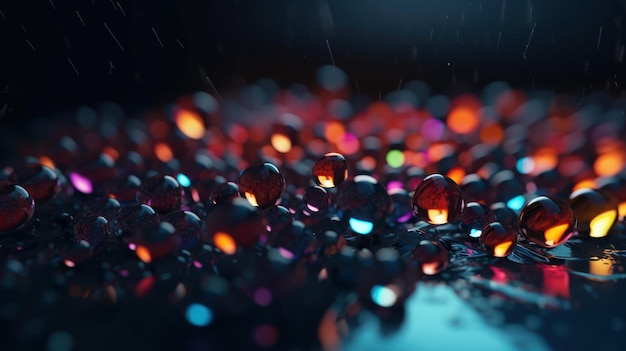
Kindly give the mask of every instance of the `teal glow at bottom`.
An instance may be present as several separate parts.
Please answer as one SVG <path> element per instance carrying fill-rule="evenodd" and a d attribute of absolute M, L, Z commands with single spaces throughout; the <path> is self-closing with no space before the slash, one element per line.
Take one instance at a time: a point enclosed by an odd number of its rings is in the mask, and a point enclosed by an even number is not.
<path fill-rule="evenodd" d="M 365 235 L 371 233 L 371 230 L 372 232 L 374 226 L 372 222 L 361 220 L 354 218 L 350 218 L 349 221 L 349 225 L 351 229 L 355 232 L 359 234 Z"/>
<path fill-rule="evenodd" d="M 211 310 L 207 307 L 203 305 L 196 303 L 192 303 L 194 304 L 189 305 L 186 311 L 186 318 L 189 323 L 195 326 L 200 327 L 206 326 L 210 324 L 213 318 L 213 314 Z"/>
<path fill-rule="evenodd" d="M 524 204 L 525 200 L 523 195 L 519 195 L 507 201 L 506 206 L 515 211 L 517 211 L 521 210 Z"/>

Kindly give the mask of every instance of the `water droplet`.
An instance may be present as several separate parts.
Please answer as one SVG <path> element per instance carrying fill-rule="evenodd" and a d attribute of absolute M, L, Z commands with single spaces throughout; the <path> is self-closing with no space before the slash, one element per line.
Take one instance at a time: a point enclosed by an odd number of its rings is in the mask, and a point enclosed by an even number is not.
<path fill-rule="evenodd" d="M 423 274 L 430 275 L 434 275 L 439 273 L 447 267 L 449 263 L 449 253 L 438 241 L 422 240 L 414 247 L 411 253 L 411 257 L 413 264 L 419 267 Z"/>
<path fill-rule="evenodd" d="M 202 233 L 204 230 L 203 224 L 200 218 L 195 213 L 187 211 L 175 211 L 163 216 L 161 220 L 169 223 L 173 225 L 175 229 L 175 235 L 179 238 L 182 249 L 189 249 L 197 245 L 200 240 Z"/>
<path fill-rule="evenodd" d="M 35 205 L 32 196 L 22 187 L 13 183 L 4 181 L 0 181 L 0 234 L 18 229 L 28 222 L 31 218 L 33 214 Z"/>
<path fill-rule="evenodd" d="M 36 203 L 42 204 L 54 198 L 61 191 L 61 181 L 55 171 L 38 163 L 31 163 L 15 169 L 11 176 L 11 179 L 26 189 L 33 198 Z"/>
<path fill-rule="evenodd" d="M 468 202 L 461 213 L 461 227 L 466 234 L 473 238 L 477 238 L 481 236 L 483 228 L 496 219 L 490 208 L 485 205 L 475 202 Z"/>
<path fill-rule="evenodd" d="M 414 211 L 420 218 L 432 224 L 445 224 L 449 222 L 453 222 L 459 219 L 463 206 L 463 201 L 461 189 L 452 179 L 440 174 L 432 174 L 423 179 L 416 188 L 412 197 L 412 203 Z"/>
<path fill-rule="evenodd" d="M 90 215 L 82 218 L 74 225 L 74 232 L 75 236 L 78 241 L 86 241 L 93 248 L 97 247 L 110 235 L 111 231 L 110 225 L 107 219 L 101 216 Z"/>
<path fill-rule="evenodd" d="M 159 175 L 147 179 L 142 183 L 137 192 L 137 201 L 150 206 L 156 211 L 161 214 L 165 214 L 174 211 L 179 210 L 184 198 L 184 190 L 173 177 L 165 175 L 163 176 Z"/>
<path fill-rule="evenodd" d="M 232 182 L 225 182 L 218 185 L 211 191 L 210 198 L 212 203 L 216 205 L 226 202 L 230 201 L 230 199 L 240 197 L 239 192 L 239 187 L 236 183 Z"/>
<path fill-rule="evenodd" d="M 339 217 L 354 231 L 359 234 L 368 234 L 377 226 L 383 224 L 386 217 L 391 211 L 391 199 L 383 186 L 374 178 L 368 175 L 358 175 L 342 184 L 337 196 L 336 201 Z"/>
<path fill-rule="evenodd" d="M 513 251 L 517 242 L 517 234 L 513 228 L 504 225 L 498 222 L 494 222 L 487 225 L 483 230 L 482 234 L 479 239 L 482 246 L 485 251 L 492 256 L 499 257 L 506 257 Z"/>
<path fill-rule="evenodd" d="M 240 193 L 244 197 L 254 206 L 264 208 L 275 205 L 282 194 L 284 193 L 286 184 L 283 176 L 280 172 L 277 167 L 270 163 L 263 163 L 265 164 L 250 167 L 244 170 L 241 174 L 238 181 Z"/>
<path fill-rule="evenodd" d="M 336 153 L 328 153 L 316 161 L 312 169 L 312 177 L 316 184 L 325 188 L 333 188 L 339 186 L 348 176 L 348 165 L 343 155 Z"/>
<path fill-rule="evenodd" d="M 158 214 L 150 206 L 143 204 L 133 205 L 124 207 L 120 210 L 115 220 L 115 226 L 118 236 L 126 236 L 131 235 L 145 226 L 159 223 L 160 221 Z"/>
<path fill-rule="evenodd" d="M 579 235 L 588 236 L 592 238 L 601 238 L 607 236 L 617 219 L 618 215 L 617 199 L 607 191 L 588 188 L 583 188 L 572 193 L 569 198 L 569 203 L 574 213 L 577 223 L 577 231 Z"/>
<path fill-rule="evenodd" d="M 555 247 L 565 242 L 572 236 L 575 225 L 575 221 L 574 212 L 567 203 L 562 200 L 556 198 L 544 196 L 539 196 L 530 201 L 522 210 L 520 217 L 520 231 L 527 239 L 536 244 L 548 248 Z"/>
<path fill-rule="evenodd" d="M 308 210 L 314 213 L 317 213 L 326 211 L 330 205 L 330 197 L 327 191 L 323 187 L 319 186 L 313 186 L 306 189 L 303 196 L 303 200 L 306 205 Z"/>

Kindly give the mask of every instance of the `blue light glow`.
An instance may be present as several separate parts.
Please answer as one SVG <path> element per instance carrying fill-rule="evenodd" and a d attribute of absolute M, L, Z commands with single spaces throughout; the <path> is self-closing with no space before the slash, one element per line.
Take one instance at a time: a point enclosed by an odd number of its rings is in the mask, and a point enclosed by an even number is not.
<path fill-rule="evenodd" d="M 372 222 L 361 220 L 354 218 L 350 218 L 349 221 L 349 225 L 351 229 L 355 232 L 359 234 L 366 235 L 372 232 L 374 226 Z"/>
<path fill-rule="evenodd" d="M 523 195 L 519 195 L 514 197 L 506 202 L 507 207 L 515 211 L 517 211 L 521 210 L 524 205 L 525 200 Z"/>
<path fill-rule="evenodd" d="M 516 167 L 519 173 L 524 174 L 528 174 L 534 170 L 535 166 L 535 165 L 532 159 L 527 157 L 521 157 L 516 163 Z"/>
<path fill-rule="evenodd" d="M 194 304 L 189 305 L 186 311 L 186 318 L 188 322 L 192 325 L 199 327 L 206 326 L 210 324 L 213 318 L 213 314 L 211 310 L 205 306 L 197 303 L 192 303 Z"/>
<path fill-rule="evenodd" d="M 190 180 L 185 174 L 181 173 L 179 173 L 176 178 L 179 184 L 184 187 L 188 187 L 191 185 L 191 181 Z"/>
<path fill-rule="evenodd" d="M 373 302 L 382 307 L 389 307 L 394 305 L 397 300 L 397 296 L 395 292 L 391 289 L 385 286 L 378 285 L 374 285 L 371 289 L 370 294 Z"/>
<path fill-rule="evenodd" d="M 475 229 L 473 227 L 470 231 L 470 237 L 477 238 L 481 236 L 482 232 L 483 231 L 479 229 Z"/>

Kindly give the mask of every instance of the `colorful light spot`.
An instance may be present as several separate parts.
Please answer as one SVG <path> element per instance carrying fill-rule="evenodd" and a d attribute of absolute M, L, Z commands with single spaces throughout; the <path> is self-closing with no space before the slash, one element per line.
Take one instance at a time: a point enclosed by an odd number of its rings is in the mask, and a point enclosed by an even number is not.
<path fill-rule="evenodd" d="M 397 296 L 395 292 L 391 289 L 385 286 L 378 285 L 374 285 L 369 292 L 373 302 L 382 307 L 390 307 L 394 305 L 397 300 Z"/>
<path fill-rule="evenodd" d="M 590 237 L 597 238 L 605 237 L 613 225 L 617 216 L 617 212 L 614 210 L 609 210 L 598 215 L 591 220 L 589 225 L 590 229 Z"/>
<path fill-rule="evenodd" d="M 222 252 L 228 255 L 232 255 L 236 252 L 237 248 L 236 242 L 234 240 L 230 235 L 223 232 L 219 232 L 214 235 L 213 240 L 216 247 Z"/>
<path fill-rule="evenodd" d="M 350 218 L 349 221 L 349 225 L 352 230 L 357 233 L 362 235 L 366 235 L 372 232 L 374 226 L 372 222 L 361 220 L 354 218 Z"/>
<path fill-rule="evenodd" d="M 75 189 L 82 193 L 87 194 L 91 194 L 93 191 L 93 189 L 91 181 L 85 177 L 77 173 L 73 172 L 71 173 L 70 174 L 70 180 Z"/>
<path fill-rule="evenodd" d="M 187 137 L 191 139 L 201 139 L 204 135 L 206 130 L 202 118 L 198 114 L 192 111 L 183 109 L 183 110 L 178 111 L 175 118 L 178 129 Z"/>
<path fill-rule="evenodd" d="M 400 150 L 391 150 L 387 153 L 386 157 L 386 161 L 389 166 L 393 168 L 398 168 L 404 165 L 405 159 L 404 153 Z"/>
<path fill-rule="evenodd" d="M 197 303 L 193 303 L 188 306 L 186 310 L 186 318 L 189 323 L 194 326 L 201 327 L 207 326 L 212 322 L 213 318 L 213 312 L 207 307 L 201 304 Z"/>
<path fill-rule="evenodd" d="M 292 143 L 290 139 L 286 135 L 277 133 L 273 134 L 270 141 L 272 146 L 279 152 L 282 153 L 288 153 L 292 148 Z"/>
<path fill-rule="evenodd" d="M 180 185 L 184 187 L 188 187 L 191 185 L 191 181 L 190 180 L 185 174 L 181 173 L 179 173 L 176 177 L 176 179 Z"/>

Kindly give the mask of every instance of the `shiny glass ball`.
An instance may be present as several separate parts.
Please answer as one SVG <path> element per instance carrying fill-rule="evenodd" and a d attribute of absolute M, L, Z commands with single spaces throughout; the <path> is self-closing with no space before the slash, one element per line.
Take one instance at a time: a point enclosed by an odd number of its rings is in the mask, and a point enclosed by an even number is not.
<path fill-rule="evenodd" d="M 480 243 L 484 250 L 490 255 L 496 257 L 506 257 L 513 251 L 517 242 L 517 234 L 514 229 L 499 222 L 491 222 L 482 231 L 482 235 L 479 237 Z"/>
<path fill-rule="evenodd" d="M 432 174 L 423 179 L 419 184 L 415 190 L 412 197 L 412 203 L 414 212 L 423 220 L 432 224 L 444 224 L 458 220 L 463 208 L 463 199 L 461 189 L 458 184 L 448 177 L 440 174 Z"/>
<path fill-rule="evenodd" d="M 264 164 L 250 167 L 244 170 L 240 176 L 238 182 L 240 194 L 252 205 L 256 207 L 265 208 L 275 205 L 284 192 L 286 185 L 285 179 L 277 167 L 269 162 Z"/>
<path fill-rule="evenodd" d="M 576 223 L 574 212 L 568 204 L 562 200 L 556 198 L 544 196 L 540 196 L 533 199 L 522 209 L 519 220 L 520 228 L 520 232 L 530 241 L 543 247 L 550 248 L 560 245 L 567 241 L 573 234 Z"/>

